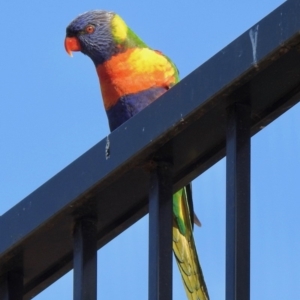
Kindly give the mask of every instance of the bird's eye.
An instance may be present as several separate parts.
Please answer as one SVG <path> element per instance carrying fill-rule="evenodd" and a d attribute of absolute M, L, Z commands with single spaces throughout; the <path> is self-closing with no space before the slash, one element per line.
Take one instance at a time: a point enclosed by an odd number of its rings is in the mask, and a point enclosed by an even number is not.
<path fill-rule="evenodd" d="M 85 32 L 89 34 L 91 34 L 95 31 L 95 27 L 93 25 L 89 25 L 85 28 Z"/>

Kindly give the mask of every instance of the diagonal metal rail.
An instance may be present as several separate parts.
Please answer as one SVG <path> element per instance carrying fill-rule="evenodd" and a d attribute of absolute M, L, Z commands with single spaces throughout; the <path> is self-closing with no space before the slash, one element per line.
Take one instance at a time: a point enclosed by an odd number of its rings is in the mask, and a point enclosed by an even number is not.
<path fill-rule="evenodd" d="M 13 296 L 12 283 L 22 287 L 23 299 L 30 299 L 73 268 L 73 256 L 75 268 L 83 273 L 85 268 L 77 264 L 96 260 L 87 252 L 73 252 L 74 241 L 83 247 L 86 242 L 99 249 L 147 213 L 151 174 L 153 170 L 151 163 L 158 152 L 171 148 L 172 173 L 171 178 L 174 191 L 191 181 L 226 155 L 227 118 L 228 110 L 236 102 L 249 105 L 249 133 L 251 137 L 298 102 L 300 98 L 300 0 L 291 0 L 286 2 L 247 31 L 184 79 L 149 107 L 117 129 L 47 182 L 0 217 L 0 293 L 9 299 L 20 299 L 19 295 Z M 236 193 L 228 195 L 228 201 L 236 201 L 237 209 L 228 213 L 233 214 L 227 221 L 227 258 L 229 262 L 227 272 L 227 300 L 233 299 L 243 283 L 248 282 L 249 270 L 243 274 L 242 284 L 238 279 L 243 261 L 239 253 L 240 246 L 244 242 L 246 265 L 249 260 L 248 256 L 249 246 L 248 238 L 240 239 L 241 232 L 249 232 L 248 224 L 240 224 L 240 200 L 248 202 L 248 197 L 240 198 L 240 189 L 248 188 L 246 182 L 242 183 L 235 179 Z M 78 230 L 78 221 L 96 217 L 94 238 L 86 239 Z M 241 154 L 238 147 L 239 133 L 234 143 L 227 145 L 228 159 L 237 154 L 237 164 Z M 238 166 L 231 171 L 234 176 L 239 176 L 240 170 Z M 238 226 L 238 232 L 230 239 L 231 231 Z"/>

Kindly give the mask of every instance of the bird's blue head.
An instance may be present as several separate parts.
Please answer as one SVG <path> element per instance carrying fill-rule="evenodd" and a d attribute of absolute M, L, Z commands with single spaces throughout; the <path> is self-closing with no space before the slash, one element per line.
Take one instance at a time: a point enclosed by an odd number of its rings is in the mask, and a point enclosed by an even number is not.
<path fill-rule="evenodd" d="M 115 13 L 101 10 L 93 10 L 80 15 L 70 23 L 66 30 L 65 48 L 68 54 L 72 55 L 72 51 L 80 51 L 90 57 L 96 65 L 101 64 L 119 51 L 114 34 L 115 20 L 119 18 Z"/>

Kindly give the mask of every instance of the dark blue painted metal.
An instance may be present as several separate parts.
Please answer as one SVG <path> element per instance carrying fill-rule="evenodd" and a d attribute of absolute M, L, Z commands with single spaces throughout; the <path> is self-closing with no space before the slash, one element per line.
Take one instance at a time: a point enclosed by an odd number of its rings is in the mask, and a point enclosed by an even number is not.
<path fill-rule="evenodd" d="M 226 300 L 250 300 L 250 116 L 251 110 L 249 105 L 235 103 L 228 110 L 227 135 L 226 160 L 226 166 L 227 170 L 226 174 L 227 188 L 226 211 Z"/>
<path fill-rule="evenodd" d="M 3 300 L 22 300 L 23 298 L 23 274 L 21 269 L 11 271 L 7 273 L 4 277 L 0 278 L 0 299 Z"/>
<path fill-rule="evenodd" d="M 74 273 L 73 300 L 97 300 L 97 233 L 96 220 L 93 218 L 85 218 L 78 221 L 75 226 L 74 233 L 74 256 L 73 261 Z"/>
<path fill-rule="evenodd" d="M 151 175 L 149 199 L 149 296 L 148 300 L 172 300 L 172 224 L 173 218 L 172 195 L 173 186 L 172 183 L 172 167 L 170 163 L 158 162 L 157 166 Z"/>

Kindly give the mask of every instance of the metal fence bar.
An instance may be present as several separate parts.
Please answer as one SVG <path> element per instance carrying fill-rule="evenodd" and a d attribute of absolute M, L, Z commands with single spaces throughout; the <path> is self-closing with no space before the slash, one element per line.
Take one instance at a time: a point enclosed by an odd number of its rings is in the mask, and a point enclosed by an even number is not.
<path fill-rule="evenodd" d="M 22 300 L 23 298 L 23 275 L 21 271 L 11 271 L 7 274 L 6 278 L 0 279 L 0 299 L 3 300 Z"/>
<path fill-rule="evenodd" d="M 227 182 L 226 221 L 226 300 L 250 300 L 250 107 L 246 105 L 236 103 L 230 107 L 228 111 L 227 128 L 227 163 L 226 178 Z"/>
<path fill-rule="evenodd" d="M 74 291 L 73 300 L 97 300 L 97 239 L 96 220 L 91 218 L 87 218 L 81 220 L 76 224 L 74 232 L 74 260 L 73 258 L 74 266 L 74 285 L 73 289 Z"/>
<path fill-rule="evenodd" d="M 172 224 L 173 220 L 172 205 L 172 179 L 171 175 L 172 171 L 172 166 L 168 163 L 160 162 L 151 175 L 151 183 L 149 197 L 149 293 L 149 300 L 172 300 Z"/>

